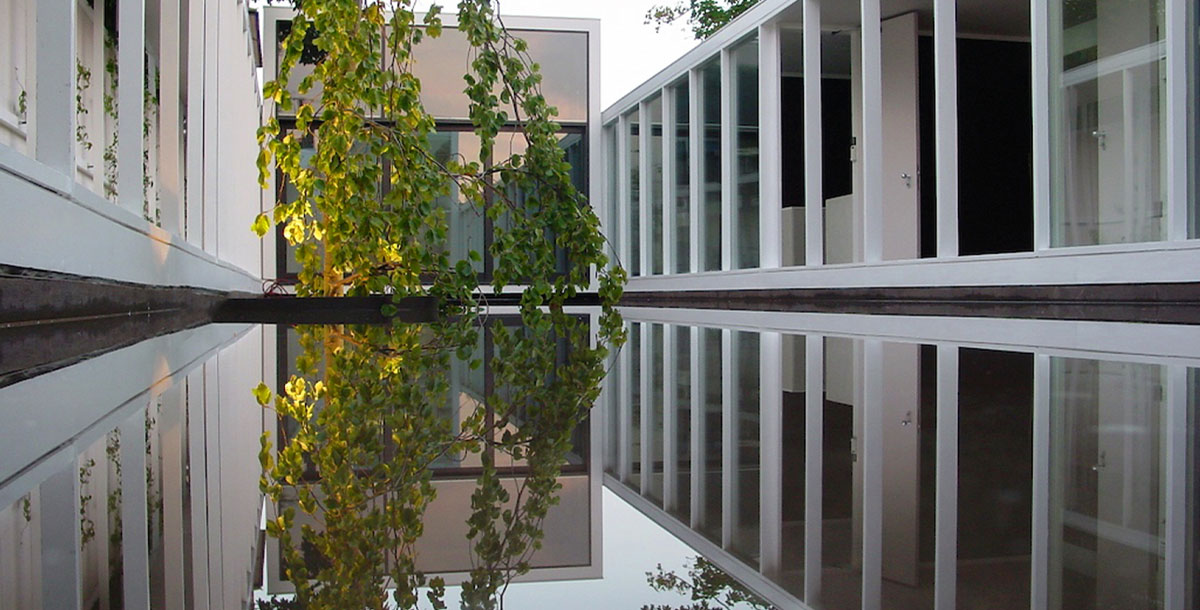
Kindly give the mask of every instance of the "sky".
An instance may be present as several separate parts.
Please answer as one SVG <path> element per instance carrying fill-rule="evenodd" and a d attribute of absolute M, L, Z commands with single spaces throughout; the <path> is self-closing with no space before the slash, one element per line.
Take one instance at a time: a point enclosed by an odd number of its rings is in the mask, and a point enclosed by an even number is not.
<path fill-rule="evenodd" d="M 497 0 L 497 5 L 501 16 L 548 16 L 598 18 L 601 22 L 600 46 L 601 92 L 601 108 L 606 108 L 635 87 L 651 77 L 698 43 L 684 24 L 672 25 L 655 32 L 655 27 L 644 23 L 646 11 L 656 3 L 674 4 L 674 0 Z M 416 5 L 419 11 L 434 3 L 429 0 L 420 0 Z M 453 11 L 454 0 L 439 2 L 449 12 Z"/>

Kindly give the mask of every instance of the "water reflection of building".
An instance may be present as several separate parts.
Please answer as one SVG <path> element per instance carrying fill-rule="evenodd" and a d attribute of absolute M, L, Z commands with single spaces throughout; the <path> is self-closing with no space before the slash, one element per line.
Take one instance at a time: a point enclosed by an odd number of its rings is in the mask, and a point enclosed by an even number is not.
<path fill-rule="evenodd" d="M 631 341 L 616 360 L 605 400 L 605 482 L 615 492 L 778 607 L 870 608 L 1015 607 L 1192 608 L 1196 583 L 1196 407 L 1200 353 L 1196 327 L 1035 321 L 840 315 L 628 309 Z"/>

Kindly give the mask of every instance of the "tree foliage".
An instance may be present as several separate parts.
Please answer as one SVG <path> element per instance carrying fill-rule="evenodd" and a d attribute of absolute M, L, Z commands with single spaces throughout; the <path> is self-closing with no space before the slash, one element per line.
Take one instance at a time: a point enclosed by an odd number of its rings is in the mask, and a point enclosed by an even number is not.
<path fill-rule="evenodd" d="M 756 4 L 759 0 L 681 0 L 675 4 L 662 4 L 654 5 L 646 12 L 645 23 L 655 24 L 656 30 L 665 25 L 670 25 L 682 19 L 690 26 L 696 39 L 703 39 L 709 37 L 723 26 Z"/>
<path fill-rule="evenodd" d="M 277 449 L 263 434 L 261 488 L 278 507 L 267 532 L 280 541 L 283 567 L 302 608 L 416 608 L 422 588 L 428 604 L 441 609 L 445 583 L 420 573 L 415 546 L 423 531 L 422 517 L 437 493 L 430 466 L 442 456 L 477 454 L 482 465 L 467 522 L 473 565 L 462 595 L 464 608 L 499 607 L 507 582 L 530 569 L 530 559 L 541 544 L 541 525 L 560 487 L 557 478 L 570 447 L 571 432 L 597 398 L 609 348 L 625 340 L 616 306 L 626 275 L 619 266 L 609 266 L 597 217 L 574 187 L 556 135 L 555 111 L 539 93 L 540 73 L 521 41 L 504 30 L 490 0 L 459 1 L 457 26 L 471 44 L 470 70 L 463 76 L 472 126 L 482 145 L 479 159 L 437 160 L 429 144 L 437 124 L 420 102 L 421 83 L 413 72 L 414 48 L 443 29 L 438 6 L 420 17 L 406 0 L 303 0 L 280 47 L 278 79 L 264 85 L 264 95 L 296 119 L 286 128 L 274 117 L 259 131 L 261 180 L 265 185 L 273 167 L 283 174 L 298 196 L 256 219 L 253 229 L 261 235 L 280 223 L 301 265 L 297 293 L 303 296 L 390 294 L 396 303 L 407 296 L 435 296 L 441 303 L 439 323 L 301 327 L 298 370 L 278 393 L 262 384 L 253 392 L 260 403 L 276 410 L 282 422 Z M 437 202 L 454 189 L 472 211 L 491 218 L 492 291 L 520 283 L 519 330 L 493 323 L 494 353 L 478 352 L 485 298 L 472 264 L 482 253 L 451 260 L 445 211 Z M 471 410 L 447 413 L 446 405 L 460 406 L 445 375 L 454 359 L 473 369 L 489 363 L 497 390 Z M 563 310 L 568 298 L 594 285 L 602 305 L 594 344 L 587 323 Z M 486 164 L 503 126 L 504 136 L 524 139 L 524 153 Z M 305 58 L 315 61 L 311 74 L 294 83 L 293 70 Z M 572 264 L 564 273 L 557 269 L 556 246 Z M 523 463 L 521 477 L 508 476 L 502 464 Z M 571 356 L 566 363 L 555 360 L 563 342 Z M 310 139 L 318 143 L 311 155 L 300 153 Z"/>

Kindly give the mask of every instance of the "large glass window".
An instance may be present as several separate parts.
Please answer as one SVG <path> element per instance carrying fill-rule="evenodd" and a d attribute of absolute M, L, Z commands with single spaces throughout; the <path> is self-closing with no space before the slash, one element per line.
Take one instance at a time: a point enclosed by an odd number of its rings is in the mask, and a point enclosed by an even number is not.
<path fill-rule="evenodd" d="M 701 68 L 701 95 L 703 135 L 702 150 L 696 153 L 700 155 L 702 187 L 701 250 L 701 271 L 721 270 L 721 153 L 720 120 L 720 65 L 715 60 Z"/>
<path fill-rule="evenodd" d="M 448 194 L 438 197 L 435 205 L 444 211 L 447 227 L 448 254 L 451 261 L 470 260 L 469 253 L 473 251 L 481 255 L 479 261 L 470 261 L 477 274 L 484 271 L 482 256 L 486 253 L 485 236 L 486 232 L 485 221 L 482 211 L 468 202 L 458 189 L 457 183 L 453 183 Z M 452 160 L 462 163 L 481 162 L 479 137 L 470 131 L 444 130 L 429 136 L 431 152 L 438 162 L 444 164 Z"/>
<path fill-rule="evenodd" d="M 650 233 L 648 243 L 649 251 L 650 274 L 663 274 L 663 217 L 664 213 L 663 186 L 664 177 L 663 172 L 663 105 L 661 97 L 656 97 L 647 104 L 649 115 L 646 127 L 649 131 L 649 141 L 647 177 L 649 190 L 648 198 L 649 212 L 649 227 Z"/>
<path fill-rule="evenodd" d="M 639 192 L 640 184 L 640 146 L 639 113 L 635 111 L 628 116 L 628 131 L 626 135 L 627 161 L 627 176 L 625 180 L 626 195 L 629 203 L 627 216 L 630 224 L 629 237 L 629 250 L 630 260 L 626 263 L 630 271 L 631 276 L 641 275 L 640 254 L 640 233 L 641 229 Z"/>
<path fill-rule="evenodd" d="M 734 268 L 751 268 L 759 266 L 759 118 L 758 89 L 758 41 L 756 37 L 742 43 L 732 49 L 733 81 L 733 115 L 735 123 L 735 144 L 733 201 L 734 209 Z"/>
<path fill-rule="evenodd" d="M 690 269 L 690 127 L 689 115 L 690 106 L 688 81 L 684 80 L 674 90 L 675 123 L 671 128 L 671 135 L 674 139 L 674 160 L 673 167 L 674 195 L 673 210 L 668 216 L 674 224 L 675 273 L 688 273 Z"/>
<path fill-rule="evenodd" d="M 1152 241 L 1165 239 L 1166 166 L 1165 162 L 1165 13 L 1163 0 L 1131 0 L 1119 2 L 1060 0 L 1051 3 L 1051 118 L 1053 198 L 1051 208 L 1052 246 L 1067 246 Z"/>

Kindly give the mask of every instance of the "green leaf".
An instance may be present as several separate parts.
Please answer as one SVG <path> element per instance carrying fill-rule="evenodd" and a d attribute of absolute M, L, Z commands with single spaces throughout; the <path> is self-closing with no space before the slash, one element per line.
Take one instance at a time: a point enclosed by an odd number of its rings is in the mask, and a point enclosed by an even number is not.
<path fill-rule="evenodd" d="M 264 406 L 268 405 L 272 399 L 273 393 L 271 389 L 263 383 L 260 382 L 252 391 L 258 403 Z"/>
<path fill-rule="evenodd" d="M 252 230 L 261 238 L 270 230 L 270 222 L 265 213 L 260 213 L 256 218 L 252 226 Z"/>

